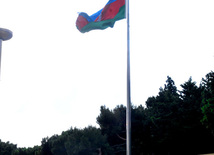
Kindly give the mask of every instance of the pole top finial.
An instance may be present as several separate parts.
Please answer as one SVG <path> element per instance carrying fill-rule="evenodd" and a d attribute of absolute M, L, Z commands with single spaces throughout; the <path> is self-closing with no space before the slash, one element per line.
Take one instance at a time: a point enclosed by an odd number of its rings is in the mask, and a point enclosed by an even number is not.
<path fill-rule="evenodd" d="M 9 29 L 0 28 L 0 39 L 4 41 L 11 39 L 13 35 L 12 31 L 8 30 Z"/>

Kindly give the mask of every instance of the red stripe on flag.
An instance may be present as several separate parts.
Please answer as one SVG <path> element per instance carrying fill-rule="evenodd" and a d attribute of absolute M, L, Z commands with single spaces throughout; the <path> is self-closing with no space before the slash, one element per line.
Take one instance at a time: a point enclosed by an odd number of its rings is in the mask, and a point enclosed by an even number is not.
<path fill-rule="evenodd" d="M 79 15 L 76 21 L 76 24 L 77 28 L 81 31 L 82 28 L 89 23 L 86 18 L 80 15 Z"/>
<path fill-rule="evenodd" d="M 122 6 L 125 5 L 125 0 L 116 0 L 116 1 L 105 6 L 102 11 L 100 15 L 100 17 L 99 15 L 95 21 L 101 21 L 105 20 L 112 19 L 116 16 Z"/>

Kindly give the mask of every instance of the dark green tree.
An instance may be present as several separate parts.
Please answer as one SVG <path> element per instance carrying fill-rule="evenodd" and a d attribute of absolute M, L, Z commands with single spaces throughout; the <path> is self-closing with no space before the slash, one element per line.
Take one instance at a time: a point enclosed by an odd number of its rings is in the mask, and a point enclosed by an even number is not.
<path fill-rule="evenodd" d="M 105 136 L 102 135 L 100 129 L 98 129 L 94 127 L 89 126 L 89 127 L 82 129 L 72 128 L 69 130 L 64 132 L 63 131 L 61 135 L 53 135 L 52 137 L 48 138 L 43 138 L 42 142 L 42 146 L 41 153 L 45 155 L 49 154 L 50 155 L 97 155 L 101 152 L 104 155 L 112 154 L 111 153 L 111 149 L 108 144 Z"/>
<path fill-rule="evenodd" d="M 159 94 L 155 97 L 149 97 L 147 101 L 146 100 L 147 111 L 150 122 L 151 138 L 151 146 L 154 148 L 152 149 L 158 151 L 156 152 L 161 152 L 164 154 L 166 154 L 175 150 L 177 151 L 178 149 L 176 145 L 173 140 L 177 137 L 177 130 L 179 126 L 179 116 L 178 118 L 179 113 L 178 109 L 180 101 L 181 100 L 174 82 L 171 77 L 168 76 L 164 88 L 160 88 Z"/>
<path fill-rule="evenodd" d="M 17 146 L 9 142 L 5 142 L 7 143 L 1 141 L 0 139 L 0 155 L 12 155 L 15 151 L 17 148 Z"/>
<path fill-rule="evenodd" d="M 206 127 L 206 128 L 210 130 L 213 136 L 214 136 L 214 72 L 212 71 L 206 75 L 206 78 L 203 78 L 202 81 L 203 94 L 202 95 L 203 99 L 202 103 L 203 105 L 201 109 L 202 109 L 203 117 L 201 120 L 201 121 Z"/>
<path fill-rule="evenodd" d="M 202 99 L 201 95 L 202 91 L 201 87 L 197 87 L 196 82 L 193 82 L 191 77 L 189 80 L 183 84 L 181 85 L 182 89 L 180 92 L 181 102 L 179 106 L 181 122 L 182 122 L 183 126 L 185 129 L 194 128 L 194 126 L 198 126 L 196 128 L 201 125 L 200 122 L 201 116 L 202 118 L 201 109 L 201 103 Z"/>
<path fill-rule="evenodd" d="M 202 92 L 202 88 L 197 86 L 195 81 L 193 83 L 191 76 L 188 81 L 181 85 L 182 90 L 180 92 L 181 101 L 179 107 L 180 124 L 179 133 L 177 139 L 180 143 L 182 148 L 188 153 L 198 153 L 203 152 L 204 147 L 206 147 L 206 142 L 209 138 L 204 127 L 202 125 L 200 121 L 201 117 L 202 119 L 201 107 L 202 95 L 201 97 Z"/>
<path fill-rule="evenodd" d="M 103 135 L 107 135 L 107 139 L 109 144 L 113 149 L 114 150 L 113 153 L 116 154 L 124 154 L 126 150 L 126 138 L 125 140 L 126 134 L 126 108 L 122 105 L 118 106 L 112 111 L 107 108 L 105 106 L 101 106 L 100 113 L 100 114 L 97 118 L 97 123 L 100 125 L 101 131 Z"/>
<path fill-rule="evenodd" d="M 157 96 L 149 97 L 146 102 L 146 107 L 140 106 L 132 106 L 132 154 L 141 155 L 166 155 L 164 154 L 177 155 L 183 154 L 193 155 L 214 152 L 214 85 L 214 74 L 211 70 L 202 80 L 200 86 L 197 86 L 195 81 L 194 83 L 190 77 L 188 81 L 181 85 L 182 90 L 178 91 L 172 78 L 168 76 L 164 88 L 161 88 Z M 40 146 L 35 146 L 32 148 L 17 148 L 17 145 L 12 144 L 9 142 L 2 142 L 0 139 L 0 155 L 100 155 L 126 155 L 126 106 L 121 105 L 111 110 L 102 105 L 100 109 L 100 114 L 97 118 L 97 122 L 101 128 L 97 128 L 90 126 L 83 129 L 72 128 L 64 132 L 60 135 L 54 135 L 49 138 L 43 138 Z"/>
<path fill-rule="evenodd" d="M 110 145 L 113 149 L 114 154 L 121 155 L 125 155 L 126 153 L 126 107 L 122 105 L 118 106 L 112 110 L 109 109 L 104 106 L 101 107 L 101 112 L 99 116 L 97 117 L 97 121 L 100 126 L 102 133 L 107 136 L 108 141 Z M 148 124 L 149 123 L 148 118 L 146 114 L 146 111 L 143 106 L 139 106 L 137 107 L 132 107 L 132 116 L 131 120 L 132 124 L 132 137 L 131 135 L 132 140 L 131 145 L 132 143 L 132 154 L 136 154 L 149 153 L 150 143 L 150 128 Z"/>
<path fill-rule="evenodd" d="M 100 151 L 104 155 L 111 154 L 111 150 L 106 140 L 106 137 L 102 135 L 100 129 L 93 127 L 90 126 L 86 128 L 82 130 L 76 129 L 70 129 L 74 131 L 71 132 L 73 133 L 68 136 L 68 140 L 66 141 L 65 145 L 67 152 L 67 154 L 74 155 L 81 155 L 85 154 L 92 155 L 98 155 Z"/>
<path fill-rule="evenodd" d="M 49 141 L 51 148 L 51 150 L 52 154 L 57 155 L 67 155 L 67 152 L 65 146 L 65 142 L 66 142 L 68 137 L 67 137 L 68 135 L 67 134 L 63 134 L 64 132 L 59 136 L 57 135 L 53 135 L 50 139 L 50 143 Z"/>
<path fill-rule="evenodd" d="M 148 117 L 146 109 L 141 105 L 140 106 L 132 108 L 132 116 L 131 120 L 132 124 L 132 143 L 132 154 L 136 154 L 139 155 L 144 154 L 148 154 L 152 148 L 151 147 L 151 138 L 150 123 L 149 117 Z"/>
<path fill-rule="evenodd" d="M 49 138 L 47 137 L 45 138 L 43 138 L 41 144 L 42 149 L 41 150 L 41 154 L 44 155 L 53 155 L 51 151 L 51 147 Z"/>
<path fill-rule="evenodd" d="M 23 147 L 25 148 L 18 148 L 14 151 L 13 155 L 41 155 L 41 146 L 34 146 L 33 148 L 30 147 L 28 148 Z"/>

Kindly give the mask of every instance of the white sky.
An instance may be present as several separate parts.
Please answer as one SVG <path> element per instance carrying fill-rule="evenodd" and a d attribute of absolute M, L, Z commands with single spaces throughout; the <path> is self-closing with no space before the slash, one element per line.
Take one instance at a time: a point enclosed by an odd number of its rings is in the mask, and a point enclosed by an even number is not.
<path fill-rule="evenodd" d="M 84 11 L 90 15 L 102 8 L 108 0 L 80 0 L 76 1 L 66 0 L 0 0 L 0 27 L 10 29 L 14 35 L 11 40 L 2 43 L 2 65 L 0 87 L 0 140 L 9 141 L 21 147 L 40 145 L 42 138 L 55 134 L 59 134 L 72 126 L 82 128 L 91 125 L 96 125 L 96 117 L 100 114 L 100 105 L 105 105 L 111 109 L 120 104 L 126 105 L 126 20 L 118 21 L 113 29 L 109 28 L 103 31 L 98 30 L 83 34 L 76 29 L 75 23 L 78 13 Z M 137 105 L 144 104 L 148 97 L 157 95 L 160 86 L 164 85 L 168 75 L 172 77 L 178 87 L 191 77 L 199 84 L 203 76 L 213 70 L 214 62 L 214 0 L 208 0 L 142 0 L 130 0 L 131 66 L 131 78 L 132 104 Z"/>

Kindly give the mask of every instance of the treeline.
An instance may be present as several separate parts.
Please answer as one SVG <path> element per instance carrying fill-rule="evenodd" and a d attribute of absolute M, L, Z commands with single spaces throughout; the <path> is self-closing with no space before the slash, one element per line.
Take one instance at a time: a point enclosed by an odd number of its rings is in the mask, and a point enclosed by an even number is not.
<path fill-rule="evenodd" d="M 172 78 L 168 76 L 165 84 L 163 88 L 161 87 L 157 96 L 149 97 L 146 102 L 146 107 L 140 106 L 132 107 L 132 138 L 131 136 L 132 155 L 195 155 L 203 153 L 209 153 L 214 152 L 214 72 L 210 71 L 202 80 L 198 87 L 191 77 L 188 81 L 181 85 L 182 90 L 178 90 Z M 54 135 L 51 137 L 43 138 L 40 146 L 36 146 L 32 148 L 17 148 L 17 146 L 8 142 L 6 143 L 0 141 L 0 155 L 126 155 L 126 106 L 121 105 L 112 110 L 102 105 L 100 109 L 100 114 L 97 118 L 97 122 L 101 128 L 90 127 L 92 126 L 82 129 L 72 128 L 64 132 L 60 135 Z"/>

